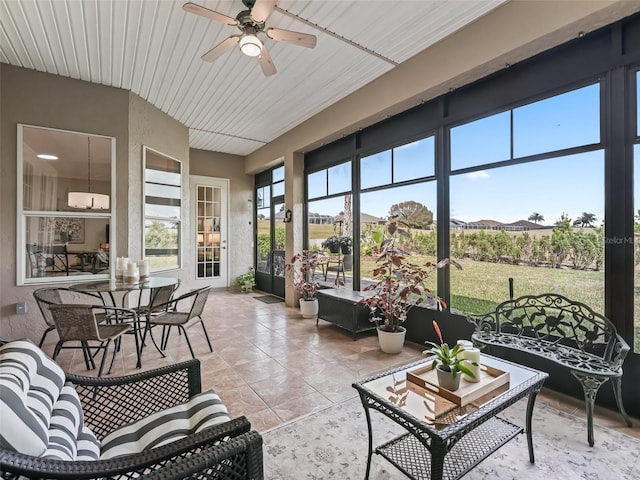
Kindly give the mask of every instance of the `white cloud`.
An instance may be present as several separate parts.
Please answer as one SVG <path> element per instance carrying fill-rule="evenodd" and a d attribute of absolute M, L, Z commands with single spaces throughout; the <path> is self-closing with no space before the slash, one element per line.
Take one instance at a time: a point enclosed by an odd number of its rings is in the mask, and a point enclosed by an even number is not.
<path fill-rule="evenodd" d="M 472 172 L 464 175 L 468 178 L 473 181 L 483 179 L 490 178 L 490 176 L 486 171 L 482 170 L 474 172 Z"/>

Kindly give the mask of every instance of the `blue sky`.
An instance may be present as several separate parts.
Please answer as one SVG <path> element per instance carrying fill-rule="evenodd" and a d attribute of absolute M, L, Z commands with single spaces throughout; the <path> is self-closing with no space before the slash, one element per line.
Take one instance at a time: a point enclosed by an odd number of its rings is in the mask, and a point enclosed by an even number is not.
<path fill-rule="evenodd" d="M 544 217 L 544 224 L 552 225 L 564 212 L 574 220 L 583 212 L 594 213 L 600 226 L 604 213 L 604 151 L 595 151 L 580 154 L 451 176 L 451 217 L 465 221 L 492 219 L 507 223 L 528 218 L 534 211 Z M 599 86 L 595 84 L 553 97 L 459 126 L 452 129 L 451 170 L 477 166 L 511 158 L 511 147 L 515 158 L 588 144 L 598 143 L 600 139 L 599 110 Z M 436 183 L 370 192 L 362 195 L 361 211 L 375 216 L 387 217 L 390 205 L 412 199 L 420 202 L 436 213 Z M 433 139 L 427 139 L 394 149 L 396 165 L 401 158 L 404 179 L 433 174 Z M 363 184 L 370 186 L 387 183 L 390 176 L 390 152 L 382 152 L 363 160 Z M 312 203 L 310 211 L 334 215 L 343 210 L 343 198 L 336 198 Z M 511 129 L 513 113 L 513 145 L 511 145 Z"/>

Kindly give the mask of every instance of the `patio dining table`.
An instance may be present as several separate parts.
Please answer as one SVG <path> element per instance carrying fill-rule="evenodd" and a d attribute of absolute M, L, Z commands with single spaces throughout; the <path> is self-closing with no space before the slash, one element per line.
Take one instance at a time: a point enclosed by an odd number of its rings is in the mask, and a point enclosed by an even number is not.
<path fill-rule="evenodd" d="M 121 306 L 125 308 L 128 297 L 131 292 L 138 292 L 137 306 L 136 310 L 140 310 L 143 290 L 151 289 L 180 284 L 180 279 L 175 277 L 148 277 L 137 282 L 127 282 L 119 280 L 110 280 L 86 282 L 74 284 L 69 286 L 70 290 L 88 293 L 99 293 L 103 298 L 108 297 L 112 306 L 118 306 L 114 294 L 117 292 L 123 292 Z M 136 368 L 141 368 L 142 340 L 138 335 L 141 335 L 139 317 L 136 315 L 133 319 L 133 332 L 136 346 L 137 360 Z"/>

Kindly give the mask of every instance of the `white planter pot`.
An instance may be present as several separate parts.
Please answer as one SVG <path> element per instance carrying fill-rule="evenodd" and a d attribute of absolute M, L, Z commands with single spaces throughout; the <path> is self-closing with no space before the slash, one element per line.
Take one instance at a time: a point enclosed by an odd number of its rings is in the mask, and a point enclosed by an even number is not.
<path fill-rule="evenodd" d="M 405 327 L 399 327 L 399 331 L 395 332 L 389 332 L 382 330 L 379 328 L 377 329 L 380 347 L 384 353 L 393 354 L 397 354 L 401 352 L 405 341 L 406 331 Z"/>
<path fill-rule="evenodd" d="M 318 306 L 318 302 L 317 298 L 309 300 L 305 300 L 301 298 L 299 301 L 300 308 L 303 318 L 316 318 L 318 314 L 319 307 Z"/>
<path fill-rule="evenodd" d="M 438 383 L 439 386 L 452 392 L 458 390 L 460 384 L 460 380 L 463 374 L 459 373 L 454 377 L 450 371 L 446 371 L 442 369 L 440 365 L 436 367 Z"/>

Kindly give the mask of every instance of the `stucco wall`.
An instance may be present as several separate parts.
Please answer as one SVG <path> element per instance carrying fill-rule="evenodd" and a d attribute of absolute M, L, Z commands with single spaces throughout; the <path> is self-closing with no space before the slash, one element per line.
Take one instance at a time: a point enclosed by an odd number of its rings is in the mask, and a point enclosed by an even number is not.
<path fill-rule="evenodd" d="M 128 249 L 120 254 L 135 260 L 143 258 L 144 249 L 142 244 L 143 206 L 143 145 L 158 152 L 181 162 L 183 175 L 182 204 L 182 216 L 183 220 L 182 229 L 183 242 L 187 235 L 190 216 L 188 175 L 189 171 L 189 146 L 188 129 L 183 125 L 162 112 L 135 94 L 130 93 L 129 100 L 129 159 L 128 180 L 130 187 L 128 191 L 127 203 L 130 219 L 128 231 Z M 187 264 L 192 256 L 183 250 L 183 269 L 167 272 L 167 275 L 178 276 L 184 281 L 185 277 L 184 272 L 189 270 Z"/>
<path fill-rule="evenodd" d="M 247 272 L 248 268 L 254 265 L 252 209 L 249 205 L 248 200 L 253 198 L 253 188 L 254 182 L 253 176 L 244 173 L 244 159 L 240 156 L 213 152 L 195 149 L 190 150 L 190 174 L 228 179 L 230 183 L 229 202 L 228 237 L 229 282 L 231 286 L 237 276 Z"/>
<path fill-rule="evenodd" d="M 17 124 L 19 123 L 116 137 L 117 171 L 126 173 L 128 166 L 128 91 L 121 90 L 2 64 L 0 93 L 2 142 L 0 146 L 1 157 L 0 194 L 2 198 L 0 241 L 0 335 L 7 338 L 27 337 L 37 340 L 45 327 L 36 305 L 32 298 L 33 286 L 16 287 L 16 192 Z M 126 228 L 128 216 L 125 202 L 120 202 L 117 212 L 117 222 L 126 240 Z M 27 301 L 28 315 L 15 315 L 15 303 Z M 125 175 L 125 180 L 117 182 L 118 196 L 126 195 L 128 188 Z"/>
<path fill-rule="evenodd" d="M 35 286 L 16 286 L 16 192 L 17 124 L 19 123 L 116 137 L 116 236 L 114 256 L 142 257 L 142 146 L 145 145 L 182 161 L 185 174 L 189 169 L 188 129 L 136 95 L 124 90 L 89 83 L 2 64 L 0 68 L 0 148 L 1 158 L 0 199 L 1 203 L 0 256 L 0 336 L 10 339 L 24 337 L 38 340 L 45 326 L 32 296 Z M 28 314 L 15 316 L 16 302 L 27 302 Z M 188 176 L 184 193 L 186 219 L 188 219 Z M 180 277 L 182 272 L 172 272 Z"/>

